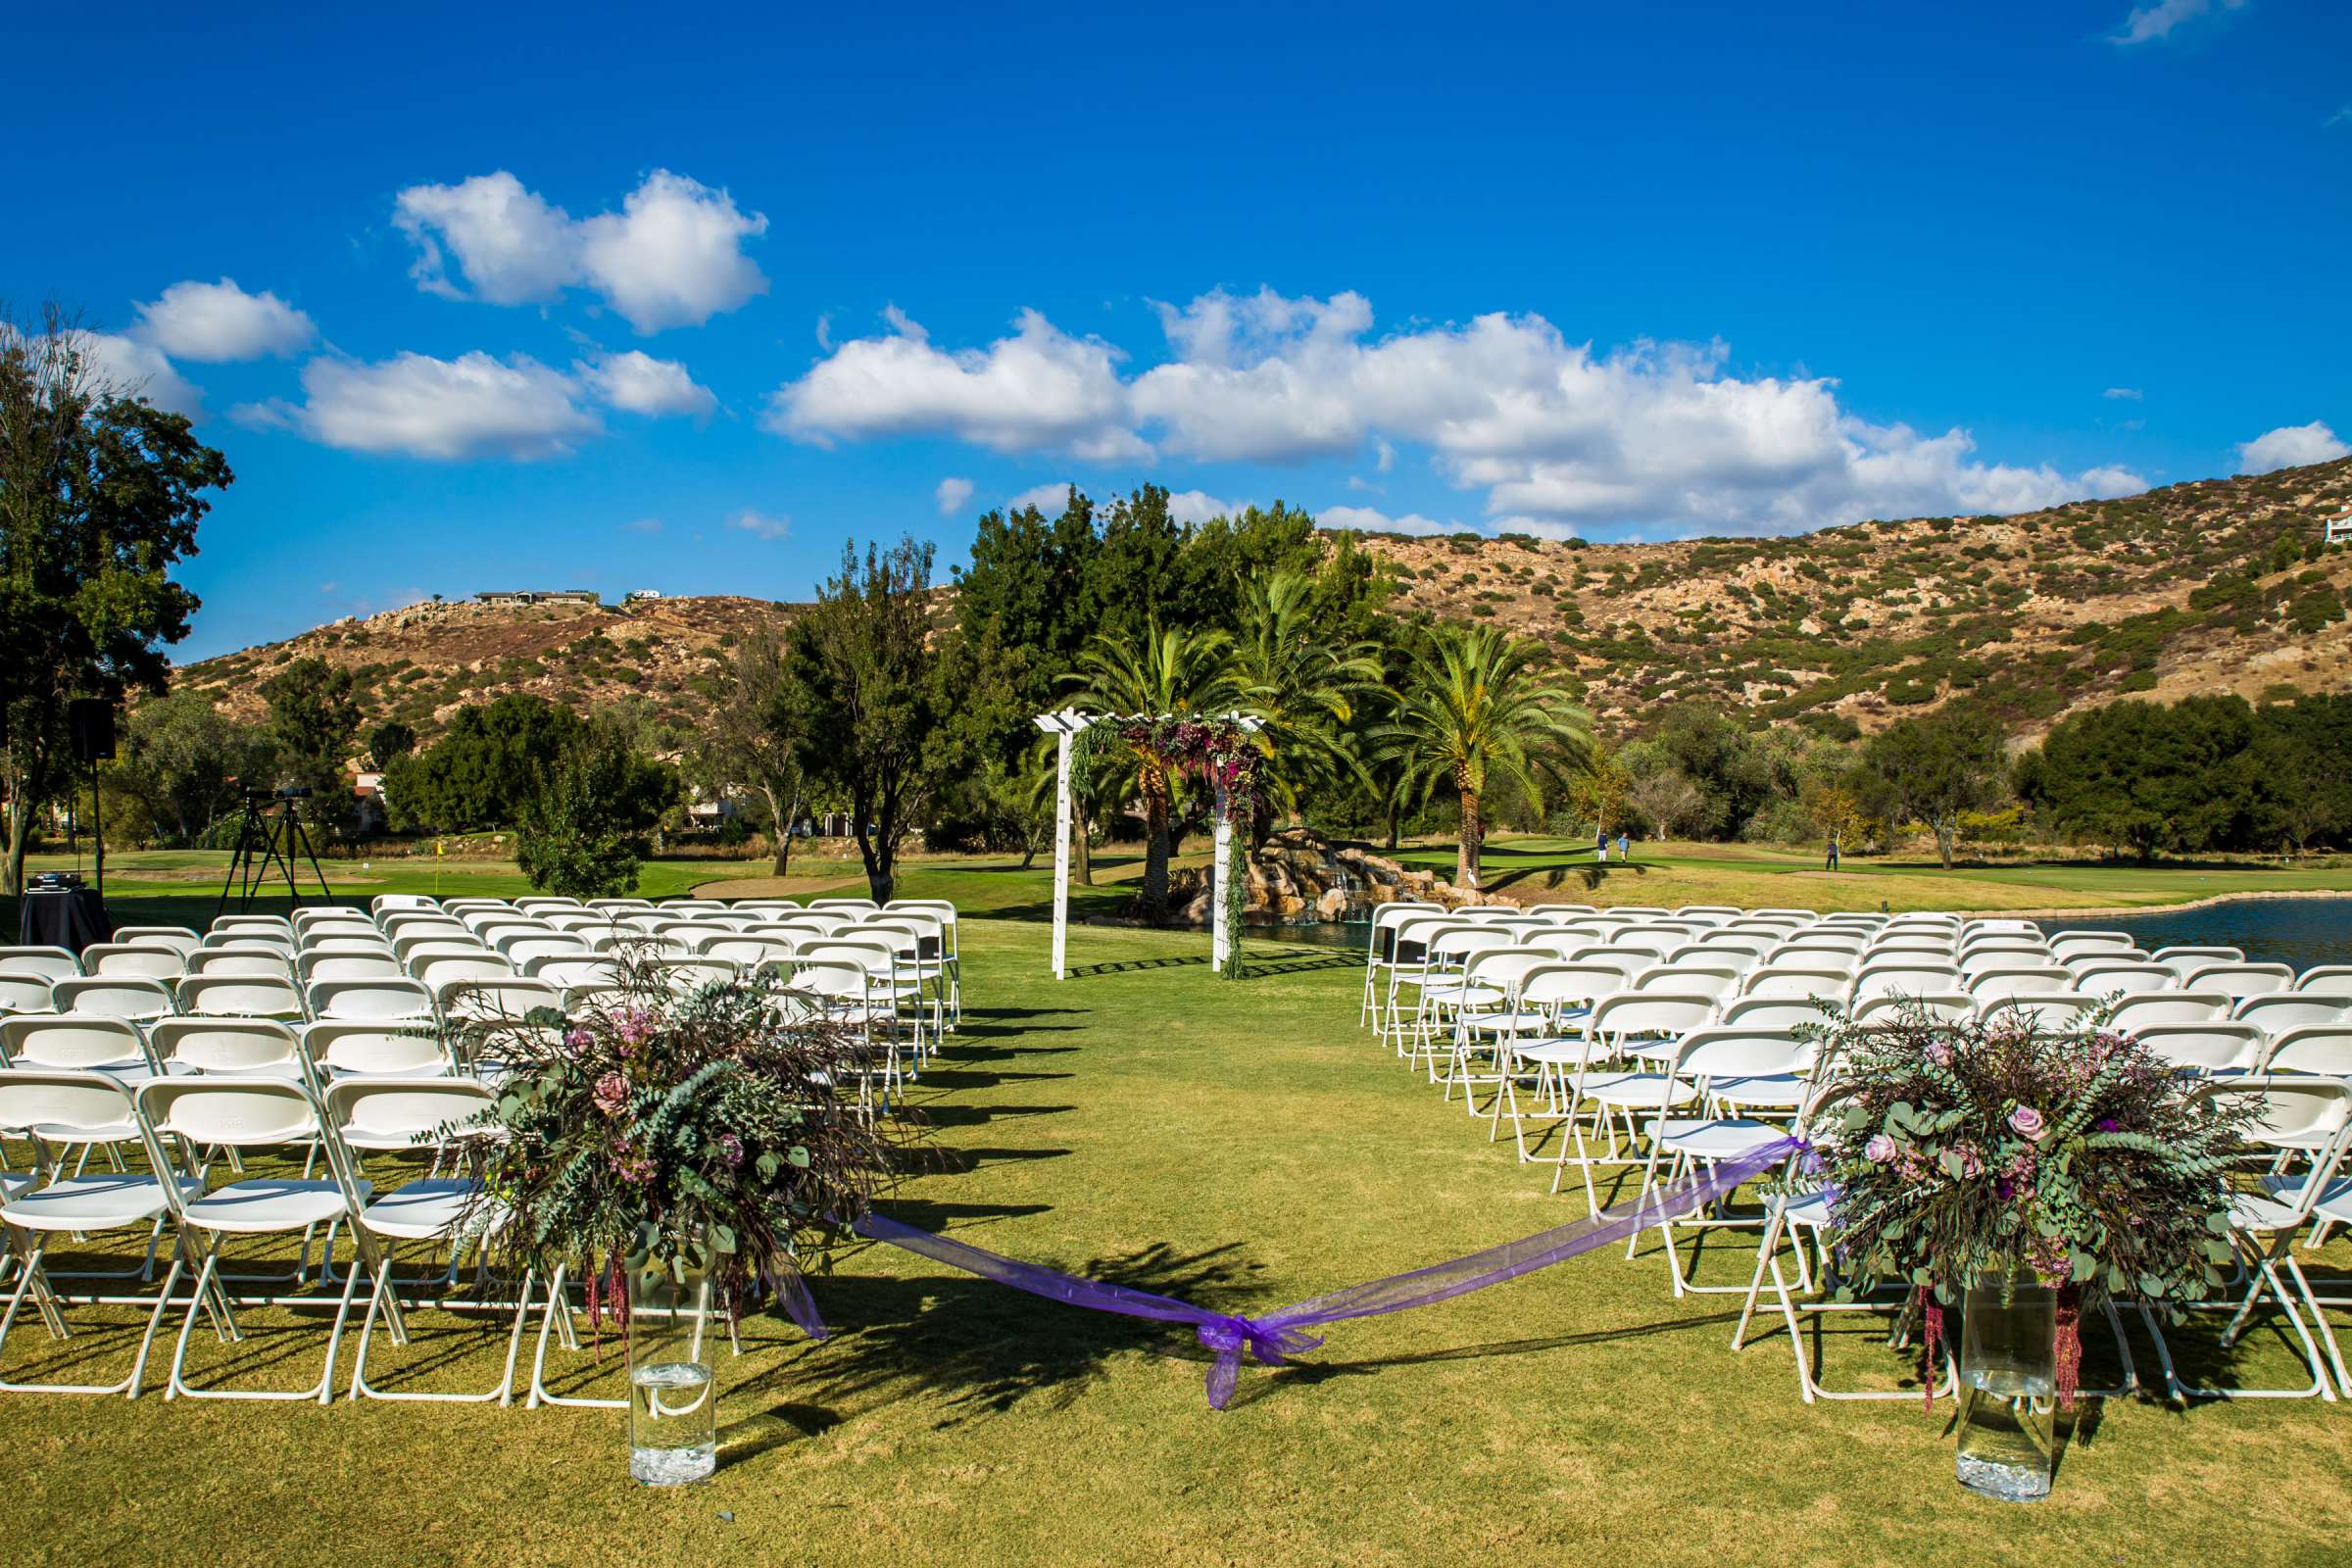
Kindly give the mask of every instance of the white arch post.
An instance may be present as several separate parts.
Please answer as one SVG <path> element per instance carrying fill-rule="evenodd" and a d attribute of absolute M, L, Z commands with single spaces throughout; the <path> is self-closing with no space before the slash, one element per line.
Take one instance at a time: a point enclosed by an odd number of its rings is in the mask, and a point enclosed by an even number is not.
<path fill-rule="evenodd" d="M 1066 950 L 1069 874 L 1073 809 L 1071 779 L 1073 741 L 1094 723 L 1116 718 L 1067 708 L 1034 717 L 1037 727 L 1056 738 L 1057 762 L 1052 956 L 1054 979 L 1067 978 Z M 1230 918 L 1225 896 L 1232 828 L 1228 793 L 1221 784 L 1216 791 L 1214 808 L 1213 852 L 1209 893 L 1212 918 L 1212 971 L 1222 973 L 1233 958 L 1240 936 Z M 1224 716 L 1254 732 L 1260 723 L 1253 715 L 1235 713 Z"/>

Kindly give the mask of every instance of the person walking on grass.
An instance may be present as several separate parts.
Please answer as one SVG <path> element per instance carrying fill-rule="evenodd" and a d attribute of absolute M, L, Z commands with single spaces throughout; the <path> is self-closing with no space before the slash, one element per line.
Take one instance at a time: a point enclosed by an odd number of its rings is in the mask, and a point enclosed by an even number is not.
<path fill-rule="evenodd" d="M 1617 838 L 1617 856 L 1620 862 L 1630 862 L 1630 838 L 1622 828 Z"/>
<path fill-rule="evenodd" d="M 1596 862 L 1605 864 L 1608 858 L 1608 837 L 1604 826 L 1596 827 L 1595 846 Z"/>
<path fill-rule="evenodd" d="M 1838 869 L 1840 855 L 1839 836 L 1834 832 L 1828 842 L 1825 869 L 1834 873 Z"/>

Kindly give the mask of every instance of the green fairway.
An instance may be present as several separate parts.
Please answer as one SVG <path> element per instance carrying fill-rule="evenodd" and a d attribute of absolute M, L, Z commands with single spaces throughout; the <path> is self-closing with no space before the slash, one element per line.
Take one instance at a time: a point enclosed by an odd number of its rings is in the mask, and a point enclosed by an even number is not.
<path fill-rule="evenodd" d="M 2352 858 L 2331 856 L 2290 867 L 2262 860 L 2131 864 L 2074 858 L 1965 866 L 1946 872 L 1930 860 L 1848 858 L 1838 873 L 1825 872 L 1815 855 L 1751 845 L 1637 844 L 1633 860 L 1595 867 L 1590 844 L 1545 837 L 1496 837 L 1487 845 L 1481 875 L 1490 891 L 1520 901 L 1678 906 L 1696 904 L 1849 909 L 2018 910 L 2125 908 L 2186 903 L 2226 894 L 2352 891 Z M 107 901 L 119 923 L 205 924 L 219 906 L 228 856 L 219 851 L 131 851 L 109 855 Z M 1051 856 L 1024 866 L 1009 857 L 920 856 L 902 862 L 901 895 L 950 899 L 968 913 L 1034 919 L 1051 916 Z M 701 892 L 714 897 L 865 895 L 866 880 L 856 856 L 795 858 L 786 882 L 773 882 L 766 862 L 655 858 L 644 863 L 637 894 L 656 899 Z M 358 904 L 384 893 L 509 897 L 532 891 L 510 860 L 419 858 L 325 861 L 324 871 L 336 900 Z M 1116 915 L 1142 866 L 1140 855 L 1124 846 L 1095 855 L 1096 886 L 1072 885 L 1072 919 Z M 1450 843 L 1423 842 L 1397 852 L 1403 864 L 1451 876 L 1455 854 Z M 281 911 L 287 907 L 282 879 L 254 903 L 257 909 Z M 33 856 L 33 870 L 73 868 L 72 857 Z M 1205 866 L 1205 846 L 1196 843 L 1177 864 Z M 15 903 L 0 901 L 0 919 L 13 931 Z M 307 867 L 301 884 L 306 900 L 316 896 Z"/>
<path fill-rule="evenodd" d="M 1201 1396 L 1206 1360 L 1185 1332 L 1044 1302 L 878 1246 L 857 1249 L 815 1290 L 835 1338 L 810 1345 L 778 1318 L 748 1319 L 740 1360 L 721 1355 L 723 1467 L 710 1485 L 664 1494 L 629 1485 L 617 1412 L 412 1404 L 258 1405 L 0 1396 L 0 1445 L 17 1479 L 11 1540 L 33 1562 L 151 1562 L 1375 1563 L 1543 1561 L 1804 1563 L 2339 1561 L 2352 1503 L 2352 1429 L 2342 1408 L 2311 1401 L 2085 1406 L 2047 1504 L 2024 1509 L 1983 1501 L 1954 1486 L 1949 1403 L 1800 1404 L 1785 1333 L 1729 1350 L 1731 1297 L 1671 1298 L 1664 1261 L 1646 1242 L 1639 1258 L 1611 1250 L 1428 1309 L 1334 1326 L 1327 1347 L 1283 1371 L 1247 1367 L 1234 1408 L 1214 1414 Z M 1110 928 L 1072 933 L 1073 980 L 1052 981 L 1041 924 L 973 918 L 964 925 L 967 1024 L 914 1092 L 924 1130 L 887 1211 L 993 1250 L 1234 1310 L 1260 1310 L 1581 1218 L 1582 1198 L 1546 1196 L 1548 1168 L 1525 1165 L 1355 1027 L 1359 971 L 1348 956 L 1253 942 L 1253 977 L 1223 984 L 1205 970 L 1203 937 Z M 418 1312 L 418 1344 L 370 1369 L 422 1368 L 412 1387 L 486 1386 L 503 1337 L 490 1325 Z M 256 1311 L 250 1345 L 230 1351 L 199 1333 L 194 1362 L 296 1382 L 315 1374 L 321 1320 Z M 8 1375 L 56 1375 L 124 1343 L 119 1326 L 55 1347 L 29 1318 L 9 1345 Z M 1830 1386 L 1900 1388 L 1910 1362 L 1843 1330 L 1825 1351 Z M 618 1392 L 616 1347 L 560 1359 L 564 1388 Z M 2282 1382 L 2293 1358 L 2270 1331 L 2253 1333 L 2230 1372 Z M 974 897 L 1013 874 L 943 866 L 918 880 Z M 1708 1283 L 1743 1281 L 1751 1252 L 1729 1245 L 1704 1267 Z M 2174 1338 L 2193 1370 L 2213 1371 L 2209 1323 Z M 2106 1334 L 2089 1325 L 2086 1385 L 2112 1373 Z M 2336 1273 L 2352 1261 L 2341 1237 L 2320 1256 Z"/>

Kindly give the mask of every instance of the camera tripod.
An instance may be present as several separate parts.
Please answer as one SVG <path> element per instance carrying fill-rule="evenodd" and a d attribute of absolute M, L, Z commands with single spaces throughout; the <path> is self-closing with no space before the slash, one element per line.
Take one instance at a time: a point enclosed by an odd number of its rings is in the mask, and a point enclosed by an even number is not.
<path fill-rule="evenodd" d="M 226 911 L 232 893 L 237 895 L 239 912 L 245 910 L 270 880 L 272 865 L 282 872 L 291 904 L 298 908 L 304 901 L 296 880 L 296 855 L 308 859 L 318 885 L 318 903 L 332 902 L 332 896 L 299 812 L 297 796 L 249 789 L 236 847 L 229 863 L 217 914 Z"/>

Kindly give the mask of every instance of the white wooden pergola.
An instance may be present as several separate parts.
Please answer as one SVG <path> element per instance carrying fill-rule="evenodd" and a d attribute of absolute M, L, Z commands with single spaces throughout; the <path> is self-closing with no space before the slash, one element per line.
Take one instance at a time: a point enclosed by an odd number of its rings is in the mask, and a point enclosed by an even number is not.
<path fill-rule="evenodd" d="M 1034 717 L 1038 728 L 1056 737 L 1057 760 L 1052 961 L 1055 979 L 1066 978 L 1067 915 L 1073 808 L 1071 782 L 1072 747 L 1077 736 L 1096 723 L 1169 716 L 1098 714 L 1066 708 Z M 1222 973 L 1234 956 L 1240 936 L 1231 919 L 1225 895 L 1232 830 L 1226 789 L 1218 785 L 1213 809 L 1213 849 L 1210 887 L 1212 918 L 1212 971 Z M 1220 716 L 1253 733 L 1261 722 L 1254 716 L 1236 712 Z"/>

